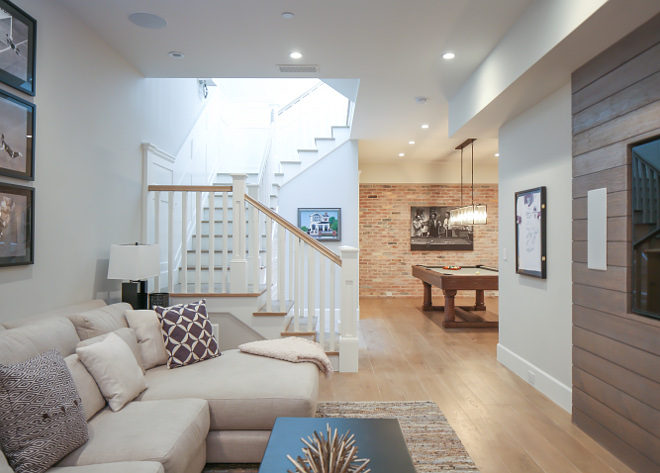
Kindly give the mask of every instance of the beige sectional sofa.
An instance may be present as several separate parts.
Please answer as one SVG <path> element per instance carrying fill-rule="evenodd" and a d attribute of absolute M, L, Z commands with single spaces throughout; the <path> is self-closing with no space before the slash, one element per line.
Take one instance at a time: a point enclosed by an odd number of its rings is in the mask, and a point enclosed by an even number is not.
<path fill-rule="evenodd" d="M 281 416 L 302 417 L 315 415 L 318 390 L 318 369 L 311 363 L 291 363 L 229 350 L 218 357 L 175 369 L 159 366 L 146 370 L 145 377 L 148 388 L 118 412 L 114 412 L 106 405 L 92 406 L 95 386 L 91 386 L 80 376 L 74 377 L 88 420 L 89 440 L 64 458 L 47 472 L 55 473 L 113 473 L 117 472 L 156 473 L 200 473 L 206 463 L 252 463 L 261 461 L 275 419 Z M 90 302 L 0 325 L 0 363 L 9 364 L 21 362 L 56 347 L 72 370 L 77 370 L 75 350 L 82 340 L 128 327 L 124 312 L 131 307 L 126 304 L 105 305 L 103 301 Z M 11 472 L 4 456 L 0 455 L 0 473 Z"/>

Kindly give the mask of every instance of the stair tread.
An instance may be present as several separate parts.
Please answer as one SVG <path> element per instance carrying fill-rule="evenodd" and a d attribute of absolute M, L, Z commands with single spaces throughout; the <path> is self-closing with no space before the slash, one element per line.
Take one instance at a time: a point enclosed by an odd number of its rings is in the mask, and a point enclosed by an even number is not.
<path fill-rule="evenodd" d="M 222 292 L 223 285 L 220 283 L 214 283 L 213 293 L 209 291 L 209 285 L 206 283 L 201 284 L 201 292 L 197 293 L 195 292 L 195 283 L 187 283 L 188 292 L 181 292 L 182 288 L 181 283 L 175 285 L 170 293 L 170 297 L 258 297 L 266 291 L 266 285 L 260 285 L 257 293 L 253 289 L 253 285 L 248 285 L 247 292 L 245 293 L 230 293 L 230 284 L 227 284 L 227 293 Z M 160 292 L 168 292 L 167 287 L 163 287 Z"/>
<path fill-rule="evenodd" d="M 214 270 L 217 271 L 223 270 L 223 266 L 214 266 Z M 201 266 L 200 269 L 203 270 L 209 270 L 209 266 L 207 265 L 205 266 Z M 197 267 L 193 266 L 188 265 L 187 268 L 189 270 L 195 270 L 196 268 Z M 266 265 L 260 265 L 260 269 L 265 269 Z M 226 270 L 231 270 L 231 267 L 227 267 Z"/>
<path fill-rule="evenodd" d="M 293 306 L 295 301 L 287 300 L 285 304 L 284 310 L 280 310 L 280 306 L 279 301 L 272 301 L 271 311 L 267 310 L 266 305 L 263 306 L 256 312 L 252 315 L 274 315 L 283 316 L 287 315 Z"/>

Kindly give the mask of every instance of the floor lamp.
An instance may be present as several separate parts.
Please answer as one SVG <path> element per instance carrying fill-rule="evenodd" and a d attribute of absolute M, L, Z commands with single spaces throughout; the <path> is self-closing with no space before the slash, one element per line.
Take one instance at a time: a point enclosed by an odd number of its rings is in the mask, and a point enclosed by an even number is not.
<path fill-rule="evenodd" d="M 108 275 L 108 279 L 122 280 L 122 301 L 130 304 L 136 310 L 148 309 L 147 278 L 159 275 L 160 271 L 159 245 L 142 245 L 136 244 L 115 244 L 111 245 Z"/>

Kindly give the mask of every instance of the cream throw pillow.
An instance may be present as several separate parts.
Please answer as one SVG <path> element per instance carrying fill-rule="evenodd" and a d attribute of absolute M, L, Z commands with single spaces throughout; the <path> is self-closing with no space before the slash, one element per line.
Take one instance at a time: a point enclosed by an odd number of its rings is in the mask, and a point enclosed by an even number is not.
<path fill-rule="evenodd" d="M 161 325 L 156 312 L 153 310 L 127 310 L 125 313 L 129 326 L 135 333 L 144 368 L 148 369 L 166 364 L 168 357 L 162 335 Z"/>
<path fill-rule="evenodd" d="M 97 343 L 105 339 L 109 333 L 113 333 L 120 337 L 128 346 L 131 350 L 136 359 L 137 363 L 141 368 L 144 375 L 145 370 L 143 368 L 143 362 L 140 349 L 139 349 L 137 337 L 135 333 L 131 328 L 126 327 L 81 341 L 76 347 L 82 347 Z"/>
<path fill-rule="evenodd" d="M 111 333 L 103 340 L 88 346 L 75 348 L 77 355 L 93 377 L 112 410 L 116 412 L 122 409 L 124 405 L 131 401 L 147 388 L 143 373 L 128 345 L 116 334 Z"/>

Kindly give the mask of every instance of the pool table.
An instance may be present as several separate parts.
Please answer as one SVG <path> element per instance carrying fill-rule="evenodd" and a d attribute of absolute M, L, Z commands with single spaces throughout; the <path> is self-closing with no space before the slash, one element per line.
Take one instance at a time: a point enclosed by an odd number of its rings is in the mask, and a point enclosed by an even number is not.
<path fill-rule="evenodd" d="M 484 290 L 498 290 L 498 269 L 482 265 L 470 266 L 463 266 L 457 270 L 443 269 L 443 266 L 435 266 L 413 265 L 411 274 L 422 281 L 424 288 L 424 296 L 422 310 L 426 311 L 437 310 L 444 310 L 443 328 L 456 328 L 460 327 L 475 328 L 498 327 L 498 322 L 495 315 L 486 311 L 484 300 Z M 476 298 L 474 306 L 455 306 L 454 299 L 458 290 L 475 290 Z M 445 306 L 432 306 L 432 286 L 442 289 L 445 299 Z M 485 311 L 483 315 L 479 315 L 478 311 Z M 456 316 L 460 317 L 459 321 Z"/>

